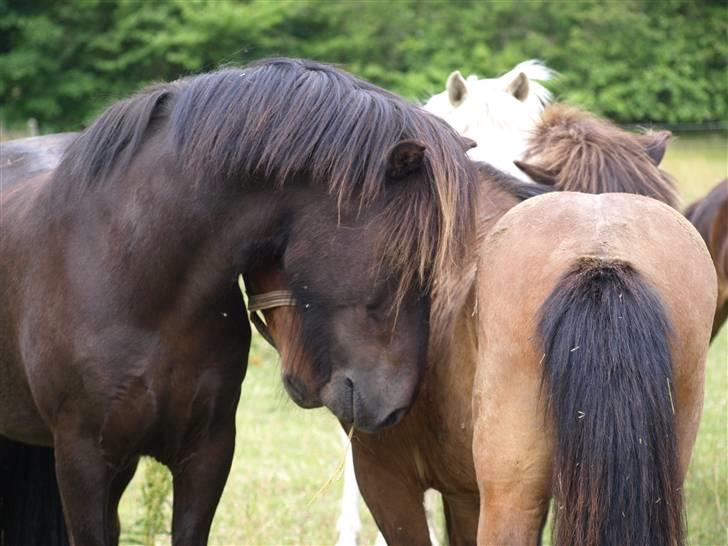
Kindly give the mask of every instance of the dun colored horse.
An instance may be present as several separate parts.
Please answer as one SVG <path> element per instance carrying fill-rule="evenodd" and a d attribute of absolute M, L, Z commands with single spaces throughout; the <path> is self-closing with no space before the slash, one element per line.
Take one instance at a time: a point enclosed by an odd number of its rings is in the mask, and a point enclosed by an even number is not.
<path fill-rule="evenodd" d="M 476 538 L 480 501 L 471 447 L 473 438 L 472 385 L 478 359 L 478 324 L 474 314 L 482 304 L 475 305 L 475 292 L 472 291 L 458 318 L 452 353 L 428 370 L 419 397 L 408 414 L 398 426 L 376 434 L 355 433 L 352 446 L 359 485 L 370 509 L 389 544 L 430 544 L 422 501 L 423 492 L 431 487 L 442 491 L 449 537 L 452 544 L 473 544 Z M 481 230 L 485 233 L 492 231 L 492 225 L 521 199 L 544 192 L 537 186 L 520 184 L 484 165 L 480 170 L 484 189 L 481 201 Z M 295 347 L 295 340 L 290 341 L 282 316 L 295 324 L 296 313 L 291 307 L 265 310 L 272 336 L 283 352 L 282 362 L 284 374 L 298 377 L 306 385 L 310 367 L 305 351 Z M 661 171 L 653 169 L 654 161 L 647 152 L 637 149 L 632 154 L 651 173 L 650 185 L 664 184 L 664 195 L 669 195 L 670 181 Z M 619 236 L 621 223 L 635 230 L 641 218 L 615 215 L 613 224 L 606 220 L 601 227 Z M 668 215 L 666 223 L 680 228 L 669 232 L 687 245 L 694 244 L 694 233 Z M 614 156 L 606 154 L 599 160 L 609 164 L 609 172 L 616 176 L 629 176 L 629 169 L 620 170 Z M 248 284 L 251 292 L 286 289 L 285 283 L 266 286 Z M 574 236 L 586 244 L 595 234 L 595 230 L 576 230 Z M 711 289 L 698 276 L 694 290 L 703 290 L 706 299 L 710 299 Z M 680 410 L 681 415 L 700 413 L 689 399 Z M 507 263 L 500 263 L 504 275 L 517 276 L 522 274 L 519 269 L 510 267 Z M 665 207 L 655 203 L 652 207 L 658 217 L 665 217 Z M 516 299 L 502 303 L 517 309 L 521 302 Z M 489 261 L 488 253 L 481 249 L 481 260 Z M 655 149 L 666 143 L 660 134 Z M 592 180 L 585 178 L 586 187 L 596 187 Z M 554 242 L 538 250 L 542 255 Z M 546 417 L 542 414 L 537 421 L 542 425 Z M 682 375 L 676 388 L 683 389 Z M 693 445 L 689 435 L 682 441 Z M 642 212 L 651 210 L 650 205 L 644 205 Z M 631 259 L 626 249 L 623 258 Z M 597 170 L 587 171 L 597 176 Z M 695 368 L 699 376 L 702 368 Z M 622 182 L 628 187 L 630 180 Z"/>
<path fill-rule="evenodd" d="M 696 228 L 705 242 L 715 265 L 718 283 L 718 297 L 711 339 L 715 337 L 728 317 L 728 179 L 724 179 L 704 197 L 689 206 L 685 211 L 685 215 Z"/>
<path fill-rule="evenodd" d="M 312 358 L 315 402 L 326 404 L 340 419 L 372 432 L 398 423 L 416 396 L 428 359 L 446 353 L 455 314 L 474 275 L 475 217 L 478 189 L 460 137 L 440 120 L 380 89 L 336 69 L 311 62 L 285 59 L 258 63 L 243 70 L 229 69 L 156 86 L 111 107 L 67 149 L 59 168 L 1 188 L 0 279 L 4 289 L 0 309 L 0 435 L 0 462 L 6 479 L 0 485 L 1 533 L 6 544 L 32 544 L 50 516 L 38 491 L 27 489 L 26 474 L 57 479 L 71 542 L 77 546 L 116 544 L 119 534 L 117 504 L 142 454 L 152 455 L 172 469 L 174 494 L 172 532 L 174 544 L 204 544 L 230 467 L 235 437 L 234 415 L 246 366 L 250 330 L 236 278 L 272 258 L 284 264 L 288 281 L 303 309 L 299 341 Z M 17 455 L 29 446 L 53 446 L 54 460 Z M 62 536 L 45 536 L 43 543 L 62 542 Z M 46 475 L 27 465 L 44 464 Z"/>
<path fill-rule="evenodd" d="M 650 196 L 676 208 L 678 202 L 678 196 L 673 180 L 659 168 L 671 135 L 669 131 L 639 134 L 623 130 L 608 121 L 578 108 L 564 104 L 554 104 L 545 110 L 532 132 L 522 160 L 516 160 L 515 164 L 535 181 L 547 185 L 551 185 L 560 190 L 593 193 L 624 192 Z"/>
<path fill-rule="evenodd" d="M 702 407 L 704 375 L 715 297 L 715 272 L 698 234 L 678 212 L 655 200 L 626 194 L 552 193 L 526 202 L 509 211 L 494 227 L 482 247 L 478 276 L 479 357 L 473 392 L 474 437 L 473 450 L 481 501 L 477 541 L 482 544 L 536 544 L 553 495 L 554 500 L 555 543 L 582 546 L 641 544 L 672 546 L 684 544 L 682 486 L 697 433 Z"/>

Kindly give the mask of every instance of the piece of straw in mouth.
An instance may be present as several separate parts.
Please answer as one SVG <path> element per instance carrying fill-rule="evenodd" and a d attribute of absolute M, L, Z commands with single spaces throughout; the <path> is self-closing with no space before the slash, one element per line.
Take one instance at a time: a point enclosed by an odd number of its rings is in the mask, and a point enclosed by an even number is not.
<path fill-rule="evenodd" d="M 350 449 L 354 429 L 353 424 L 350 428 L 347 436 L 349 441 L 343 453 L 343 455 L 339 463 L 332 474 L 321 487 L 312 497 L 305 507 L 308 508 L 314 504 L 322 495 L 325 491 L 329 489 L 333 482 L 339 480 L 343 474 L 348 449 Z"/>

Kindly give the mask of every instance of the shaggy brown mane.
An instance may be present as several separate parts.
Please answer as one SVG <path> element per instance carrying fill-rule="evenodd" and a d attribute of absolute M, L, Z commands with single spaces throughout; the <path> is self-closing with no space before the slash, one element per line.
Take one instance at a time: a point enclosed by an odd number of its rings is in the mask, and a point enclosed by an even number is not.
<path fill-rule="evenodd" d="M 678 196 L 673 179 L 658 167 L 648 154 L 648 146 L 656 139 L 652 133 L 639 134 L 628 132 L 601 118 L 575 107 L 556 103 L 545 110 L 529 141 L 524 162 L 533 165 L 554 177 L 556 187 L 561 190 L 592 193 L 624 192 L 650 196 L 677 208 Z"/>
<path fill-rule="evenodd" d="M 444 121 L 390 93 L 334 67 L 299 59 L 272 59 L 243 68 L 229 68 L 151 87 L 111 107 L 71 145 L 58 171 L 80 188 L 98 187 L 115 179 L 130 165 L 151 132 L 166 133 L 166 145 L 177 158 L 184 176 L 206 183 L 228 180 L 279 188 L 298 179 L 323 188 L 336 199 L 340 207 L 363 207 L 386 195 L 385 165 L 389 150 L 402 139 L 415 139 L 426 146 L 424 175 L 401 191 L 393 192 L 377 221 L 385 263 L 401 277 L 399 293 L 418 283 L 431 293 L 431 349 L 446 346 L 457 310 L 463 302 L 474 275 L 477 176 L 475 168 L 467 158 L 461 138 Z"/>

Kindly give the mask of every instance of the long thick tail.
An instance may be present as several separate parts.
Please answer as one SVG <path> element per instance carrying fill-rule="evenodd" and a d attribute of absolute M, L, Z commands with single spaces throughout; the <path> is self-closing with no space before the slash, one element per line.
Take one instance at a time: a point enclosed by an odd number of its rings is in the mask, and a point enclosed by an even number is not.
<path fill-rule="evenodd" d="M 553 483 L 555 506 L 554 543 L 561 546 L 622 546 L 626 545 L 681 546 L 684 542 L 684 524 L 676 439 L 674 435 L 672 365 L 669 343 L 670 325 L 660 298 L 639 273 L 627 264 L 584 258 L 564 275 L 541 309 L 539 331 L 544 343 L 543 379 L 555 431 Z"/>
<path fill-rule="evenodd" d="M 32 446 L 16 442 L 0 437 L 0 546 L 68 546 L 68 540 L 56 478 L 53 452 L 51 448 Z"/>

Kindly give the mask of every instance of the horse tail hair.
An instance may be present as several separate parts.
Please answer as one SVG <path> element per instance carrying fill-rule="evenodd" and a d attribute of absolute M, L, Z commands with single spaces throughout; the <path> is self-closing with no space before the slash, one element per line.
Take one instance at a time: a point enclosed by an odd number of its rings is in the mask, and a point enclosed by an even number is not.
<path fill-rule="evenodd" d="M 584 258 L 562 277 L 540 310 L 538 329 L 544 345 L 542 386 L 554 427 L 553 493 L 555 501 L 554 544 L 576 546 L 621 546 L 625 545 L 680 546 L 684 545 L 684 521 L 676 438 L 674 429 L 673 378 L 669 340 L 671 326 L 660 298 L 638 271 L 623 262 Z"/>
<path fill-rule="evenodd" d="M 0 546 L 27 546 L 32 545 L 55 546 L 65 546 L 69 544 L 55 472 L 54 452 L 52 448 L 27 445 L 0 437 Z"/>

